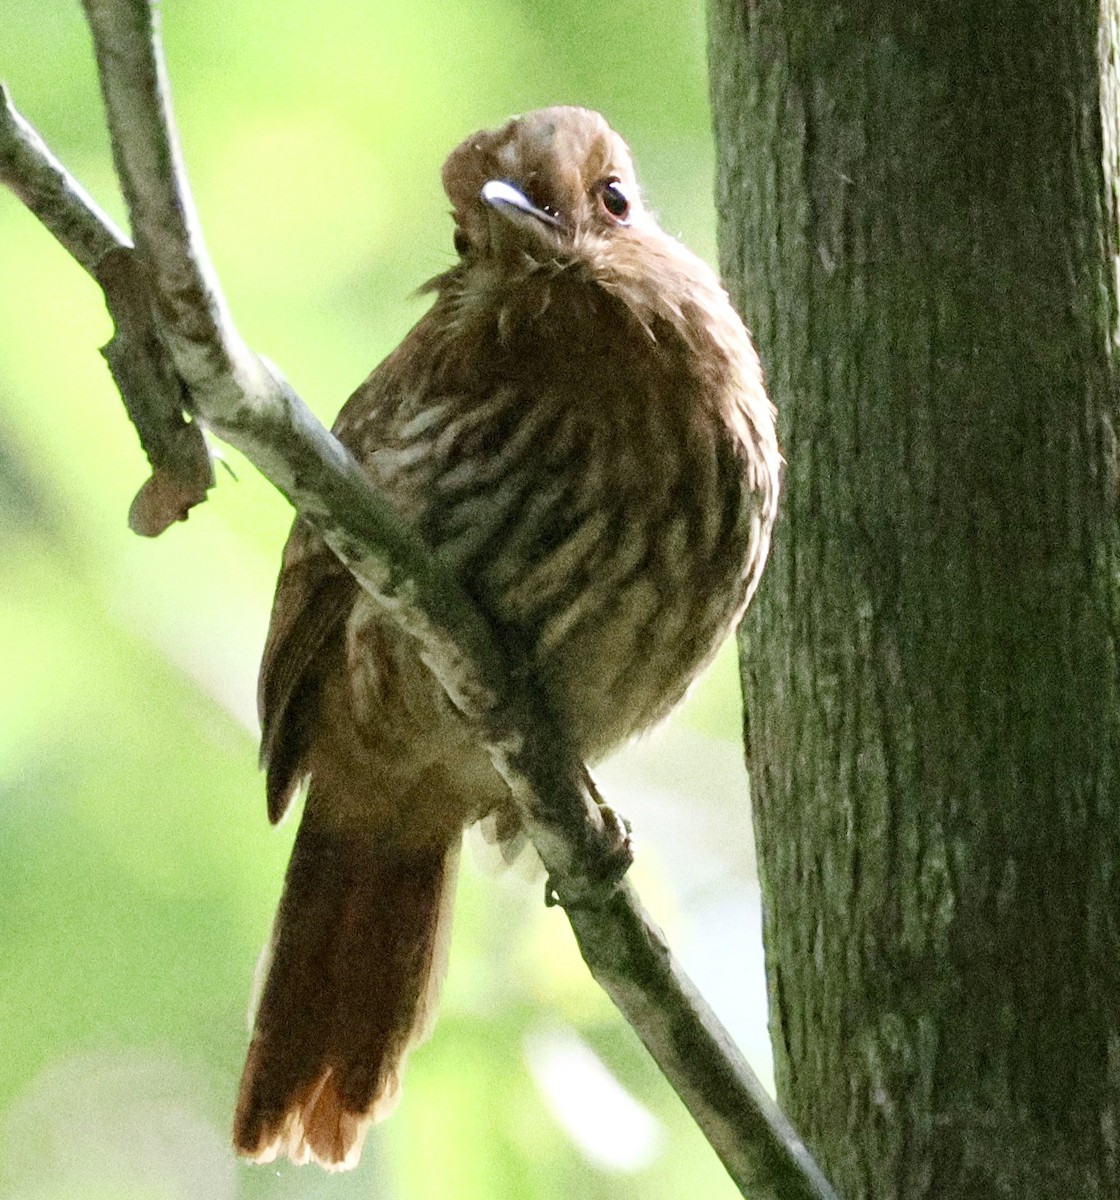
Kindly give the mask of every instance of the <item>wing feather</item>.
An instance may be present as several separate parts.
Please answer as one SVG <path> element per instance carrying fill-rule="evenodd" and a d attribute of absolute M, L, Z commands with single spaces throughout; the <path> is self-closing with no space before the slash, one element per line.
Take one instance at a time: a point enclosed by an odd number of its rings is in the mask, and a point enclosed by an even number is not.
<path fill-rule="evenodd" d="M 346 621 L 360 588 L 351 574 L 305 522 L 297 518 L 285 548 L 258 683 L 258 706 L 262 729 L 260 760 L 266 771 L 269 820 L 275 823 L 282 817 L 305 773 L 310 733 L 314 728 L 322 679 L 344 649 Z"/>

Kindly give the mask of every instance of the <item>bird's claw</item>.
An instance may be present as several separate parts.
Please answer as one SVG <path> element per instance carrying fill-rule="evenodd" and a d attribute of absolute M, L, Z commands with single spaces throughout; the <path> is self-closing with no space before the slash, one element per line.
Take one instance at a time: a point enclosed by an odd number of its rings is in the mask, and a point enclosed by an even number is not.
<path fill-rule="evenodd" d="M 605 903 L 618 887 L 634 860 L 634 853 L 631 822 L 599 799 L 598 807 L 604 823 L 604 829 L 610 844 L 608 852 L 602 859 L 594 879 L 578 896 L 565 899 L 551 877 L 546 880 L 545 891 L 545 904 L 549 907 L 560 905 L 566 908 L 581 906 L 598 907 Z"/>

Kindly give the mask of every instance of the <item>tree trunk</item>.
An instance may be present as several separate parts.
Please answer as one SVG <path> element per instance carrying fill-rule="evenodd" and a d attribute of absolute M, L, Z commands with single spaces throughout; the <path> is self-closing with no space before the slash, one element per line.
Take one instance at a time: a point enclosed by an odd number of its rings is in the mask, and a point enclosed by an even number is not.
<path fill-rule="evenodd" d="M 931 4 L 884 0 L 711 0 L 710 28 L 723 272 L 756 334 L 780 413 L 787 467 L 784 506 L 768 574 L 743 631 L 749 755 L 763 891 L 772 1027 L 780 1101 L 845 1197 L 1048 1200 L 1120 1196 L 1120 722 L 1117 700 L 1119 528 L 1117 506 L 1117 0 L 979 0 Z"/>

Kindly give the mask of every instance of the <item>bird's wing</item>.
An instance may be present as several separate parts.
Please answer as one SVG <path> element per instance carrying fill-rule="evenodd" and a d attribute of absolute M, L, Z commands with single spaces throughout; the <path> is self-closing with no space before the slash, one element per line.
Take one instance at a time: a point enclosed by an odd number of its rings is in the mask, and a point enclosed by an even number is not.
<path fill-rule="evenodd" d="M 285 547 L 258 683 L 258 705 L 262 728 L 261 763 L 266 770 L 269 819 L 275 823 L 283 814 L 306 771 L 308 738 L 317 708 L 317 693 L 325 672 L 344 649 L 346 620 L 360 589 L 358 583 L 319 536 L 302 520 L 297 518 Z"/>

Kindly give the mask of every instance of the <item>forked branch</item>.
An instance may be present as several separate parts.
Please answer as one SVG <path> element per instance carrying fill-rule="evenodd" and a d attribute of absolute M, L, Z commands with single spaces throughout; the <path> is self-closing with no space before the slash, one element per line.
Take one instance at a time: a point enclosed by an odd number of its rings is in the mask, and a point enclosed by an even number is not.
<path fill-rule="evenodd" d="M 83 0 L 95 45 L 117 171 L 129 209 L 135 249 L 72 180 L 6 98 L 0 94 L 0 176 L 103 288 L 118 332 L 107 353 L 118 386 L 153 464 L 156 493 L 132 520 L 144 532 L 157 532 L 204 495 L 211 479 L 200 428 L 205 427 L 243 452 L 321 534 L 374 600 L 420 643 L 422 657 L 488 750 L 508 784 L 589 967 L 651 1052 L 745 1195 L 772 1200 L 835 1200 L 835 1194 L 714 1015 L 680 968 L 629 884 L 613 882 L 619 842 L 585 783 L 584 772 L 520 665 L 496 638 L 459 583 L 435 562 L 419 536 L 402 523 L 350 454 L 328 433 L 274 368 L 249 350 L 234 328 L 203 244 L 174 133 L 163 59 L 149 0 Z"/>

